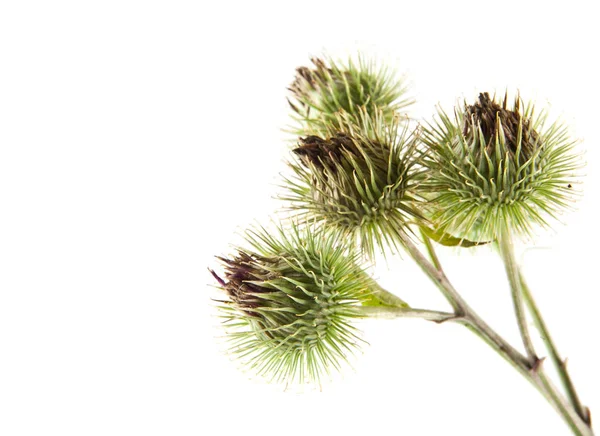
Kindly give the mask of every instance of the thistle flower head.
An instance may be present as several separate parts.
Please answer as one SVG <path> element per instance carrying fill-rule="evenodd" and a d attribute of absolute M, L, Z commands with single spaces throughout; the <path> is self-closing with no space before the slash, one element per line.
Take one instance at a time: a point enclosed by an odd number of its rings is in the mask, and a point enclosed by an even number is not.
<path fill-rule="evenodd" d="M 506 226 L 521 234 L 529 234 L 534 225 L 547 225 L 547 216 L 555 217 L 560 211 L 569 206 L 572 185 L 579 167 L 578 156 L 572 151 L 576 142 L 570 139 L 566 127 L 556 122 L 547 126 L 545 113 L 536 115 L 532 104 L 525 105 L 519 96 L 510 108 L 506 96 L 500 104 L 487 93 L 482 93 L 476 103 L 457 110 L 453 120 L 440 109 L 438 121 L 425 128 L 424 142 L 429 150 L 423 164 L 428 168 L 428 181 L 422 185 L 431 195 L 432 220 L 438 229 L 458 237 L 476 241 L 495 240 Z"/>
<path fill-rule="evenodd" d="M 303 135 L 307 128 L 316 132 L 321 132 L 329 126 L 339 127 L 337 113 L 345 112 L 354 118 L 355 123 L 361 121 L 359 110 L 363 107 L 370 115 L 380 110 L 385 120 L 391 120 L 395 114 L 413 102 L 406 94 L 407 89 L 400 79 L 390 70 L 384 67 L 378 67 L 374 62 L 359 58 L 358 63 L 350 61 L 344 64 L 329 59 L 326 63 L 323 59 L 312 58 L 313 68 L 303 67 L 298 68 L 296 78 L 289 88 L 292 94 L 289 103 L 302 127 L 296 132 Z"/>
<path fill-rule="evenodd" d="M 311 135 L 302 138 L 294 152 L 297 158 L 290 164 L 295 176 L 286 180 L 289 195 L 282 197 L 290 201 L 292 209 L 297 212 L 300 220 L 320 222 L 329 230 L 341 235 L 349 242 L 357 242 L 367 256 L 372 257 L 376 246 L 396 245 L 398 230 L 410 223 L 415 218 L 422 218 L 417 208 L 415 189 L 418 185 L 419 175 L 415 165 L 418 161 L 417 141 L 414 135 L 409 134 L 407 127 L 400 127 L 398 116 L 387 124 L 381 111 L 371 116 L 363 109 L 360 113 L 360 123 L 355 123 L 353 118 L 345 114 L 337 115 L 337 126 L 330 126 L 322 136 Z"/>
<path fill-rule="evenodd" d="M 369 287 L 372 280 L 358 265 L 357 256 L 340 247 L 333 236 L 326 236 L 313 232 L 309 227 L 301 230 L 295 226 L 285 232 L 281 227 L 275 237 L 263 229 L 247 233 L 251 250 L 239 248 L 237 254 L 229 258 L 221 258 L 225 272 L 223 278 L 213 274 L 228 298 L 220 306 L 228 331 L 232 352 L 259 374 L 277 381 L 318 381 L 323 373 L 332 368 L 339 369 L 341 364 L 360 342 L 355 329 L 349 322 L 360 315 L 355 307 L 369 298 Z"/>

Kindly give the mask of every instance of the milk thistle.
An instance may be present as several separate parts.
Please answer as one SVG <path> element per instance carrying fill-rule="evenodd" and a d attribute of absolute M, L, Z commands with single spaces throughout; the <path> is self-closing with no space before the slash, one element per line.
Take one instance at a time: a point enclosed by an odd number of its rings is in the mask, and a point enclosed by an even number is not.
<path fill-rule="evenodd" d="M 566 127 L 558 122 L 547 123 L 547 114 L 517 96 L 512 103 L 483 91 L 475 102 L 458 105 L 451 116 L 439 108 L 436 120 L 415 125 L 402 112 L 410 102 L 404 85 L 390 70 L 362 60 L 355 65 L 313 59 L 314 68 L 300 67 L 289 90 L 297 140 L 288 158 L 290 172 L 284 176 L 282 199 L 291 215 L 278 224 L 273 234 L 262 228 L 247 232 L 248 248 L 238 248 L 235 254 L 220 258 L 224 273 L 211 272 L 225 296 L 219 304 L 233 354 L 258 374 L 279 382 L 318 382 L 332 370 L 338 370 L 362 341 L 354 321 L 366 317 L 417 317 L 438 323 L 453 322 L 466 326 L 509 363 L 547 399 L 575 435 L 593 436 L 589 409 L 583 403 L 515 258 L 513 238 L 532 237 L 534 228 L 547 226 L 576 200 L 575 188 L 581 163 Z M 496 248 L 504 265 L 524 352 L 503 338 L 474 311 L 448 279 L 435 249 L 437 243 L 465 248 L 483 244 Z M 385 290 L 366 272 L 378 253 L 391 250 L 412 258 L 448 301 L 448 312 L 412 307 L 399 296 Z M 555 386 L 543 365 L 544 355 L 535 347 L 525 318 L 530 314 L 546 346 L 549 359 L 557 371 L 562 390 Z"/>

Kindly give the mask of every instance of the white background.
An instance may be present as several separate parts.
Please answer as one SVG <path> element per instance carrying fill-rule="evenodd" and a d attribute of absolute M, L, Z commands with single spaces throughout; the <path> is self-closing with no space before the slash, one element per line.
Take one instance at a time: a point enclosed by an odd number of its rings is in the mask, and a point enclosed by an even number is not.
<path fill-rule="evenodd" d="M 598 242 L 599 167 L 597 13 L 591 1 L 547 2 L 393 1 L 213 2 L 150 1 L 54 2 L 4 1 L 0 7 L 0 435 L 205 435 L 395 434 L 410 435 L 568 435 L 568 430 L 544 399 L 516 372 L 469 332 L 456 325 L 436 325 L 417 320 L 363 322 L 361 326 L 369 345 L 354 361 L 354 369 L 319 389 L 289 389 L 265 384 L 240 371 L 221 350 L 217 338 L 221 333 L 210 298 L 218 295 L 206 267 L 219 267 L 213 256 L 228 254 L 239 233 L 256 219 L 263 223 L 281 205 L 273 199 L 288 152 L 281 129 L 288 121 L 286 91 L 296 68 L 322 52 L 343 56 L 363 50 L 406 73 L 417 101 L 411 115 L 429 120 L 437 102 L 450 109 L 456 98 L 473 98 L 481 91 L 520 91 L 565 120 L 588 152 L 583 201 L 563 221 L 520 248 L 519 257 L 586 404 L 600 417 Z M 475 253 L 443 251 L 451 279 L 478 311 L 518 346 L 503 270 L 494 254 L 484 248 Z M 445 308 L 443 300 L 408 260 L 394 258 L 376 270 L 383 283 L 416 306 Z"/>

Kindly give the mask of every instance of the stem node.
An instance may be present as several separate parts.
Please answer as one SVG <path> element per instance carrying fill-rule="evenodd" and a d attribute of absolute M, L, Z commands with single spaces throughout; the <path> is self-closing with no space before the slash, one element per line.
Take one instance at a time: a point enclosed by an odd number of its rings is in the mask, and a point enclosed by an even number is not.
<path fill-rule="evenodd" d="M 536 357 L 535 360 L 532 365 L 531 372 L 534 374 L 536 374 L 541 371 L 542 367 L 543 364 L 546 358 L 547 357 L 542 357 L 540 358 Z"/>

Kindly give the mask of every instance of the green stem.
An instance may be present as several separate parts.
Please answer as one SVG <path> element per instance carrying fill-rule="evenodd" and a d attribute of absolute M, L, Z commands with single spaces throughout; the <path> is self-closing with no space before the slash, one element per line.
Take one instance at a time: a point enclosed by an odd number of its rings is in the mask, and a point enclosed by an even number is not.
<path fill-rule="evenodd" d="M 565 391 L 570 402 L 579 416 L 589 425 L 591 421 L 588 409 L 584 406 L 580 400 L 568 371 L 566 365 L 566 361 L 561 358 L 554 342 L 550 334 L 546 324 L 525 280 L 523 275 L 519 270 L 519 276 L 521 284 L 521 288 L 524 301 L 532 316 L 534 322 L 539 331 L 544 342 L 549 352 L 550 358 L 556 368 Z"/>
<path fill-rule="evenodd" d="M 533 383 L 555 409 L 561 416 L 575 435 L 580 436 L 594 436 L 594 433 L 589 423 L 584 421 L 577 413 L 573 407 L 568 404 L 553 384 L 548 376 L 545 372 L 542 367 L 543 360 L 539 360 L 538 368 L 533 371 Z"/>
<path fill-rule="evenodd" d="M 506 273 L 510 284 L 512 300 L 519 329 L 526 352 L 529 360 L 532 365 L 536 363 L 539 359 L 535 351 L 527 323 L 526 315 L 524 310 L 520 276 L 517 264 L 514 255 L 513 244 L 510 232 L 506 225 L 499 239 L 498 244 L 505 267 Z"/>
<path fill-rule="evenodd" d="M 524 356 L 499 335 L 473 311 L 453 287 L 440 266 L 436 266 L 426 259 L 414 244 L 408 235 L 400 230 L 397 235 L 407 251 L 424 272 L 431 279 L 453 307 L 455 316 L 446 320 L 461 323 L 491 346 L 496 352 L 506 360 L 533 385 L 557 411 L 575 435 L 580 436 L 594 436 L 591 428 L 566 401 L 552 384 L 542 368 L 542 360 L 536 358 L 532 360 Z M 439 261 L 430 242 L 426 246 L 435 263 L 439 265 Z M 512 244 L 504 248 L 510 248 L 509 252 L 512 265 L 516 267 L 512 253 Z M 510 275 L 515 269 L 507 270 Z M 424 235 L 425 241 L 429 239 Z"/>
<path fill-rule="evenodd" d="M 377 307 L 373 306 L 364 306 L 359 309 L 360 313 L 368 317 L 394 319 L 395 318 L 419 318 L 430 321 L 441 323 L 449 320 L 456 319 L 456 315 L 452 313 L 439 311 L 420 309 L 381 306 Z"/>
<path fill-rule="evenodd" d="M 430 256 L 432 262 L 437 269 L 440 270 L 442 269 L 441 264 L 433 246 L 431 240 L 421 228 L 420 231 L 423 240 L 427 251 L 429 256 Z"/>

